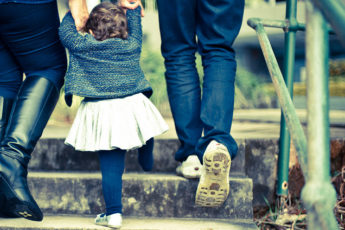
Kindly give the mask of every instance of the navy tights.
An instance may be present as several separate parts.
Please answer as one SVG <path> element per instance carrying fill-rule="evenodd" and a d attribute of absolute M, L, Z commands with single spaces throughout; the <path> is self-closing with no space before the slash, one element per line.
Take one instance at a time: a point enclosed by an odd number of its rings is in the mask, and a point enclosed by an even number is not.
<path fill-rule="evenodd" d="M 126 150 L 116 149 L 115 150 L 103 151 L 98 152 L 99 156 L 102 176 L 102 186 L 104 198 L 106 206 L 106 215 L 110 215 L 116 213 L 122 213 L 122 176 L 124 171 L 124 167 L 125 157 Z M 147 141 L 145 145 L 138 149 L 138 156 L 139 162 L 144 171 L 148 171 L 152 170 L 153 164 L 153 149 L 154 141 L 152 137 L 151 139 Z"/>
<path fill-rule="evenodd" d="M 102 182 L 103 194 L 106 206 L 106 215 L 110 215 L 116 213 L 122 213 L 122 201 L 121 203 L 122 195 L 122 177 L 124 170 L 124 163 L 126 150 L 116 149 L 115 150 L 105 151 L 99 151 L 99 156 L 102 175 Z"/>
<path fill-rule="evenodd" d="M 146 171 L 151 171 L 153 167 L 153 155 L 154 139 L 152 138 L 148 140 L 145 145 L 138 149 L 138 157 L 139 163 L 143 170 Z"/>

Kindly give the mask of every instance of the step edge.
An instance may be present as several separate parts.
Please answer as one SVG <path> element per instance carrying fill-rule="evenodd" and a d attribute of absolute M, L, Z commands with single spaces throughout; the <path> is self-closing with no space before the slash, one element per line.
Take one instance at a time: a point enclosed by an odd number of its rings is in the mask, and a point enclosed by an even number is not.
<path fill-rule="evenodd" d="M 101 179 L 101 172 L 92 172 L 76 171 L 68 172 L 60 171 L 62 172 L 50 171 L 30 171 L 28 174 L 28 178 L 39 179 L 39 178 L 50 179 Z M 146 180 L 156 179 L 157 180 L 164 180 L 189 181 L 195 181 L 199 179 L 188 179 L 177 175 L 172 173 L 151 173 L 133 172 L 123 173 L 123 180 L 127 180 L 135 178 L 137 179 Z M 230 181 L 241 181 L 245 180 L 252 181 L 252 179 L 246 176 L 239 175 L 231 176 L 230 174 Z"/>

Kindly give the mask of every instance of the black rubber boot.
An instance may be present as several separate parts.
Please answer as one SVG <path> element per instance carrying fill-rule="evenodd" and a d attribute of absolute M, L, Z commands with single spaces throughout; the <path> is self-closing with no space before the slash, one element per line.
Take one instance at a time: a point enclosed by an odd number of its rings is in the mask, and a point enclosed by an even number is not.
<path fill-rule="evenodd" d="M 0 144 L 1 142 L 7 125 L 8 119 L 10 115 L 12 106 L 14 99 L 7 98 L 0 96 Z M 5 202 L 6 200 L 4 194 L 0 193 L 0 216 L 3 216 L 5 213 L 2 211 L 5 210 Z"/>
<path fill-rule="evenodd" d="M 59 91 L 50 81 L 42 77 L 30 77 L 24 81 L 13 106 L 11 114 L 9 118 L 6 131 L 1 143 L 0 154 L 0 193 L 4 194 L 5 198 L 5 206 L 6 214 L 12 216 L 23 217 L 30 220 L 41 221 L 44 217 L 40 209 L 30 193 L 27 182 L 27 168 L 31 154 L 38 140 L 41 136 L 44 128 L 51 114 L 54 109 L 59 97 Z"/>
<path fill-rule="evenodd" d="M 10 115 L 11 110 L 13 102 L 13 99 L 11 99 L 0 96 L 0 143 L 2 140 L 3 136 L 5 132 L 6 127 L 8 119 Z"/>

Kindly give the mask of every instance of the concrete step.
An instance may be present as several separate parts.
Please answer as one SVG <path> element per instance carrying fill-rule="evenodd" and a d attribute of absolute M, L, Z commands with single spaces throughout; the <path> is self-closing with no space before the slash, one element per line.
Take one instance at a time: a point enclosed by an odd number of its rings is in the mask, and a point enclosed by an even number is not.
<path fill-rule="evenodd" d="M 39 141 L 32 155 L 32 158 L 29 165 L 29 170 L 60 171 L 99 171 L 99 165 L 98 154 L 91 152 L 84 152 L 76 151 L 71 147 L 64 144 L 64 138 L 47 138 L 39 140 Z M 180 145 L 178 139 L 158 139 L 155 141 L 154 152 L 154 165 L 153 172 L 174 172 L 178 164 L 174 158 L 174 154 Z M 238 155 L 232 163 L 232 173 L 245 174 L 244 163 L 245 141 L 238 141 L 239 149 Z M 126 157 L 126 171 L 131 172 L 143 172 L 138 163 L 137 156 L 137 150 L 133 151 L 129 151 Z"/>
<path fill-rule="evenodd" d="M 277 171 L 277 160 L 279 149 L 279 139 L 265 135 L 259 138 L 237 139 L 239 149 L 237 157 L 233 160 L 231 170 L 231 175 L 247 176 L 253 180 L 253 194 L 254 198 L 253 203 L 254 206 L 266 206 L 265 198 L 273 202 L 275 194 L 275 187 Z M 99 166 L 97 154 L 90 152 L 77 152 L 63 143 L 64 138 L 44 138 L 39 141 L 36 147 L 29 165 L 30 171 L 55 171 L 59 172 L 66 171 L 99 171 Z M 154 172 L 161 173 L 175 173 L 175 169 L 178 163 L 174 159 L 174 153 L 177 149 L 180 143 L 175 139 L 156 139 L 154 153 L 155 157 Z M 331 168 L 332 172 L 341 170 L 342 162 L 345 162 L 345 136 L 332 139 L 330 144 L 331 148 Z M 126 163 L 126 172 L 142 172 L 137 162 L 137 155 L 135 151 L 131 151 L 127 154 Z M 243 132 L 248 133 L 267 129 L 268 128 L 264 125 L 255 129 L 246 130 L 243 126 Z M 295 149 L 291 145 L 291 152 L 292 164 L 297 162 Z M 279 131 L 279 127 L 274 128 Z"/>
<path fill-rule="evenodd" d="M 230 179 L 230 196 L 220 208 L 208 208 L 198 207 L 194 205 L 195 196 L 198 180 L 190 180 L 170 174 L 127 173 L 123 175 L 123 212 L 125 216 L 148 217 L 205 218 L 236 219 L 253 219 L 252 205 L 253 193 L 252 180 L 248 178 L 235 177 Z M 45 214 L 90 214 L 94 215 L 103 212 L 105 207 L 102 194 L 100 173 L 64 173 L 30 172 L 28 179 L 29 187 L 33 196 Z"/>
<path fill-rule="evenodd" d="M 146 230 L 150 229 L 159 230 L 186 230 L 184 229 L 193 230 L 256 230 L 257 228 L 253 221 L 243 220 L 238 220 L 234 221 L 224 220 L 195 219 L 179 218 L 146 218 L 128 217 L 124 216 L 123 223 L 121 230 Z M 23 219 L 6 219 L 0 218 L 0 229 L 5 230 L 21 230 L 25 229 L 36 230 L 46 230 L 50 229 L 59 230 L 90 230 L 101 229 L 105 230 L 110 228 L 98 226 L 93 223 L 94 216 L 75 216 L 46 216 L 42 222 L 36 222 Z"/>
<path fill-rule="evenodd" d="M 232 161 L 231 175 L 247 176 L 253 180 L 253 206 L 266 206 L 265 198 L 272 202 L 274 201 L 277 170 L 277 160 L 279 149 L 278 138 L 266 137 L 259 138 L 241 139 L 237 140 L 239 147 L 238 156 Z M 44 138 L 39 141 L 36 147 L 29 165 L 30 171 L 36 170 L 53 171 L 99 171 L 98 157 L 95 153 L 87 152 L 76 152 L 70 147 L 63 144 L 64 138 Z M 177 149 L 180 143 L 175 139 L 157 139 L 154 151 L 155 158 L 154 171 L 160 173 L 165 172 L 174 173 L 177 163 L 174 159 L 174 153 Z M 330 144 L 331 150 L 331 168 L 332 172 L 341 170 L 342 165 L 345 160 L 345 136 L 332 139 Z M 137 155 L 135 151 L 132 151 L 127 154 L 126 163 L 126 172 L 142 172 L 137 162 Z M 291 145 L 291 151 L 292 165 L 297 162 L 295 149 Z M 268 129 L 263 126 L 262 129 Z"/>
<path fill-rule="evenodd" d="M 64 138 L 45 138 L 38 141 L 29 164 L 29 170 L 50 171 L 99 171 L 99 164 L 98 155 L 93 152 L 84 152 L 76 151 L 71 147 L 64 144 Z M 260 153 L 277 155 L 279 151 L 279 145 L 278 138 L 252 138 L 248 139 L 242 139 L 236 140 L 239 148 L 236 158 L 232 161 L 231 172 L 242 175 L 248 175 L 246 168 L 254 163 L 249 160 L 252 154 L 253 155 Z M 168 172 L 175 173 L 175 170 L 178 164 L 174 158 L 174 154 L 180 145 L 178 139 L 158 139 L 155 141 L 154 152 L 154 165 L 153 172 Z M 137 156 L 137 150 L 133 151 L 129 151 L 126 155 L 126 172 L 143 172 L 138 163 Z M 345 137 L 331 139 L 331 155 L 338 155 L 345 147 Z"/>

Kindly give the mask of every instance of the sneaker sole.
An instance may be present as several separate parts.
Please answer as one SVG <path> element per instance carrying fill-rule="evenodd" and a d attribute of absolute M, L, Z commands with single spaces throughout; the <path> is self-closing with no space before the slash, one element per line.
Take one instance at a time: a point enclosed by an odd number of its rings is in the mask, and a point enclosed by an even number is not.
<path fill-rule="evenodd" d="M 22 217 L 26 219 L 36 221 L 40 221 L 43 219 L 43 215 L 42 215 L 40 210 L 37 210 L 37 209 L 34 205 L 29 202 L 20 200 L 16 197 L 15 193 L 12 188 L 3 176 L 0 173 L 0 187 L 2 190 L 6 205 L 5 208 L 5 214 L 10 216 L 13 217 Z"/>
<path fill-rule="evenodd" d="M 229 185 L 229 176 L 231 161 L 231 159 L 228 152 L 225 150 L 217 148 L 204 154 L 203 160 L 205 169 L 205 173 L 201 177 L 197 190 L 196 195 L 195 204 L 199 206 L 208 207 L 218 207 L 222 205 L 227 198 L 229 193 L 230 186 Z"/>

